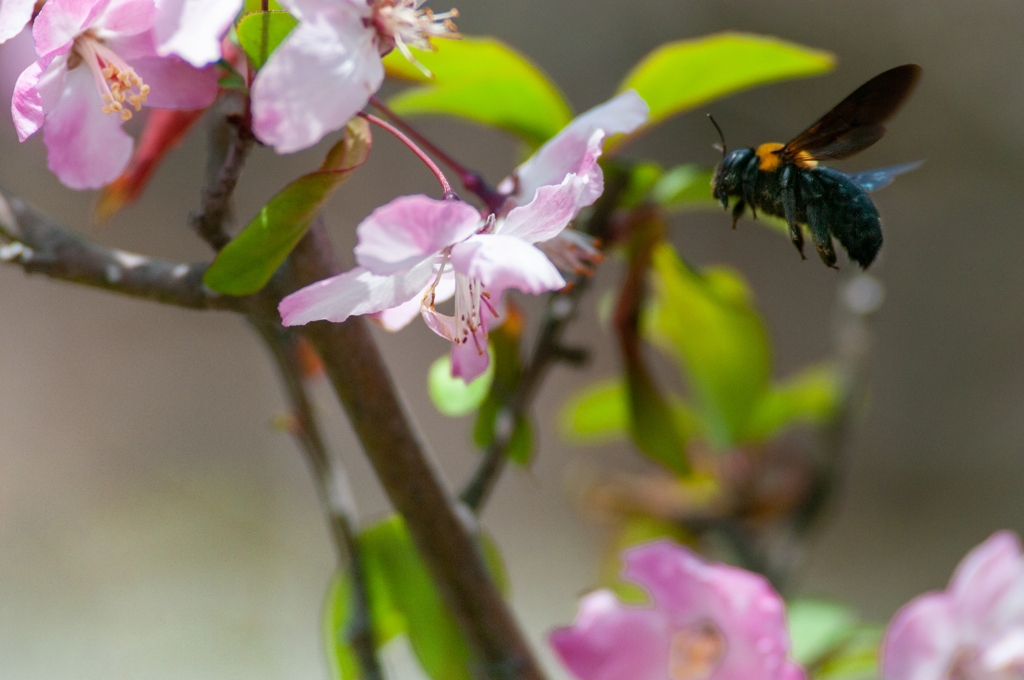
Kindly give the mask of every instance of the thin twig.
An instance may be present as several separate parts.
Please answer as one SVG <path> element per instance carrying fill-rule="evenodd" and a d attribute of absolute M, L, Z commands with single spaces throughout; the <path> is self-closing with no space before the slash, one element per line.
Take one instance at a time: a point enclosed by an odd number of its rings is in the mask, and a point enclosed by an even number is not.
<path fill-rule="evenodd" d="M 247 112 L 226 110 L 223 116 L 214 116 L 209 137 L 208 181 L 202 192 L 200 210 L 191 216 L 190 221 L 193 228 L 204 241 L 219 252 L 231 239 L 225 225 L 230 209 L 230 200 L 255 140 L 250 129 Z M 239 106 L 233 98 L 226 98 L 223 107 Z"/>
<path fill-rule="evenodd" d="M 20 266 L 26 273 L 43 275 L 53 279 L 90 286 L 135 297 L 191 309 L 215 309 L 237 311 L 248 311 L 259 305 L 253 297 L 233 297 L 220 294 L 204 286 L 202 279 L 208 265 L 204 263 L 180 263 L 147 257 L 98 244 L 48 219 L 19 199 L 12 197 L 0 186 L 0 238 L 7 242 L 0 250 L 0 260 Z"/>
<path fill-rule="evenodd" d="M 500 680 L 539 680 L 544 676 L 509 609 L 490 576 L 476 539 L 477 525 L 470 512 L 461 512 L 457 503 L 453 501 L 399 399 L 393 383 L 364 318 L 353 317 L 342 323 L 312 322 L 298 329 L 324 361 L 326 372 L 353 425 L 354 430 L 393 506 L 403 516 L 407 529 L 447 605 L 476 656 L 483 662 L 485 675 Z M 322 280 L 341 271 L 322 226 L 314 225 L 295 249 L 289 261 L 296 288 Z"/>
<path fill-rule="evenodd" d="M 321 433 L 313 405 L 308 395 L 297 353 L 298 335 L 263 317 L 250 315 L 249 322 L 261 336 L 272 355 L 280 373 L 290 405 L 292 420 L 289 429 L 303 453 L 312 474 L 323 513 L 328 520 L 339 561 L 339 568 L 344 569 L 350 577 L 353 597 L 350 617 L 345 635 L 347 641 L 355 651 L 363 671 L 363 680 L 382 680 L 383 676 L 375 653 L 376 647 L 371 625 L 365 578 L 356 539 L 356 521 L 347 482 L 332 460 Z"/>
<path fill-rule="evenodd" d="M 501 407 L 495 420 L 495 432 L 478 466 L 460 494 L 460 500 L 478 514 L 489 498 L 505 466 L 507 450 L 512 441 L 514 427 L 504 427 L 509 423 L 513 424 L 526 414 L 548 369 L 557 361 L 573 354 L 562 345 L 562 338 L 569 324 L 575 319 L 580 301 L 588 288 L 591 278 L 589 274 L 579 274 L 566 289 L 549 294 L 544 319 L 538 333 L 531 356 L 516 388 L 506 403 Z M 605 169 L 605 191 L 596 203 L 582 231 L 604 239 L 610 230 L 612 216 L 627 185 L 628 174 L 608 165 Z"/>

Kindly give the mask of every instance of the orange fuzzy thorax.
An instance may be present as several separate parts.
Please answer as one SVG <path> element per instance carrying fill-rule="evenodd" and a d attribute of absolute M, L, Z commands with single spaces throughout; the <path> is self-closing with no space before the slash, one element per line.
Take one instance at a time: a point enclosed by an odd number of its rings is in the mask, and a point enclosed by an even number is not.
<path fill-rule="evenodd" d="M 756 156 L 760 159 L 759 168 L 760 171 L 771 172 L 778 170 L 782 160 L 780 155 L 776 152 L 785 146 L 778 143 L 766 143 L 757 147 L 755 151 Z M 813 168 L 817 166 L 818 162 L 812 158 L 806 152 L 800 151 L 793 160 L 793 163 L 799 167 L 807 169 Z"/>

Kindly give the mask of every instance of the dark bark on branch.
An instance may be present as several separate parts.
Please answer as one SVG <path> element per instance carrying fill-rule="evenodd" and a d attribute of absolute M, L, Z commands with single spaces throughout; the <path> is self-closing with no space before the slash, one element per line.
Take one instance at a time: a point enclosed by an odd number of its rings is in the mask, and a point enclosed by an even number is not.
<path fill-rule="evenodd" d="M 208 265 L 204 263 L 179 263 L 146 257 L 98 244 L 51 221 L 0 187 L 0 237 L 8 242 L 0 251 L 0 259 L 19 265 L 26 273 L 41 274 L 50 278 L 94 287 L 135 297 L 192 309 L 210 309 L 246 311 L 253 307 L 253 297 L 237 298 L 216 293 L 203 285 L 202 278 Z"/>
<path fill-rule="evenodd" d="M 232 97 L 223 99 L 218 105 L 220 114 L 210 128 L 207 176 L 207 183 L 202 192 L 200 210 L 191 216 L 190 222 L 197 234 L 215 250 L 219 251 L 232 239 L 225 228 L 230 209 L 230 200 L 255 140 L 250 129 L 248 116 L 244 109 L 244 104 Z"/>
<path fill-rule="evenodd" d="M 353 317 L 343 323 L 314 322 L 297 329 L 310 341 L 325 363 L 326 371 L 380 480 L 396 510 L 404 517 L 409 533 L 472 649 L 485 665 L 486 676 L 503 680 L 539 680 L 543 677 L 520 630 L 490 576 L 475 536 L 477 523 L 469 512 L 462 512 L 450 496 L 403 407 L 364 318 Z M 307 285 L 340 272 L 337 263 L 328 259 L 332 251 L 320 226 L 312 228 L 290 257 L 295 286 Z"/>

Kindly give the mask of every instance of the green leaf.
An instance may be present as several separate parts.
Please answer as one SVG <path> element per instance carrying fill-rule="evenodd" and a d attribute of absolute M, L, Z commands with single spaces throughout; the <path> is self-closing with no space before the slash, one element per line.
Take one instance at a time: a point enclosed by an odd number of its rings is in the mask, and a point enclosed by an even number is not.
<path fill-rule="evenodd" d="M 249 59 L 254 69 L 258 71 L 277 47 L 282 42 L 298 23 L 297 19 L 285 11 L 278 10 L 265 12 L 257 11 L 243 16 L 238 22 L 235 28 L 239 42 Z"/>
<path fill-rule="evenodd" d="M 360 555 L 365 574 L 373 625 L 377 644 L 382 645 L 401 633 L 408 634 L 412 647 L 424 670 L 433 680 L 470 680 L 471 676 L 468 665 L 470 660 L 469 650 L 454 620 L 443 604 L 423 563 L 416 551 L 400 518 L 392 517 L 366 530 L 359 538 Z"/>
<path fill-rule="evenodd" d="M 243 15 L 262 11 L 263 0 L 245 0 L 242 13 Z M 267 9 L 272 11 L 283 10 L 283 7 L 275 0 L 269 0 Z"/>
<path fill-rule="evenodd" d="M 692 471 L 686 455 L 686 439 L 683 433 L 676 428 L 676 419 L 669 403 L 661 394 L 649 373 L 645 370 L 637 370 L 631 366 L 626 368 L 626 381 L 628 397 L 630 433 L 635 444 L 644 454 L 663 465 L 678 475 L 687 475 Z"/>
<path fill-rule="evenodd" d="M 331 680 L 356 680 L 360 679 L 359 661 L 354 651 L 347 641 L 346 636 L 352 613 L 352 581 L 346 573 L 338 572 L 332 580 L 328 588 L 323 609 L 322 624 L 322 633 Z"/>
<path fill-rule="evenodd" d="M 662 167 L 655 163 L 644 162 L 633 165 L 629 170 L 629 180 L 620 202 L 620 208 L 627 209 L 638 207 L 646 202 L 653 188 L 661 177 L 664 171 Z"/>
<path fill-rule="evenodd" d="M 565 439 L 574 443 L 603 443 L 622 440 L 626 438 L 629 428 L 629 412 L 628 399 L 622 382 L 616 378 L 591 384 L 573 396 L 563 407 L 560 413 L 560 430 Z"/>
<path fill-rule="evenodd" d="M 648 307 L 644 327 L 645 335 L 675 358 L 684 372 L 711 444 L 717 447 L 728 447 L 742 442 L 755 409 L 769 387 L 770 355 L 767 335 L 761 320 L 753 307 L 749 290 L 738 274 L 722 268 L 710 268 L 702 274 L 683 264 L 669 244 L 662 244 L 655 250 L 652 261 L 654 298 Z"/>
<path fill-rule="evenodd" d="M 760 401 L 753 413 L 747 434 L 749 440 L 757 442 L 766 441 L 788 426 L 799 423 L 817 424 L 827 422 L 834 415 L 842 397 L 843 383 L 842 376 L 835 366 L 819 365 L 806 368 L 770 390 Z"/>
<path fill-rule="evenodd" d="M 792 655 L 795 660 L 804 665 L 816 664 L 824 657 L 835 650 L 850 638 L 857 626 L 857 616 L 847 607 L 837 603 L 814 599 L 799 599 L 787 603 L 787 616 L 792 648 Z"/>
<path fill-rule="evenodd" d="M 427 675 L 434 680 L 469 680 L 474 677 L 470 670 L 470 652 L 457 626 L 441 600 L 426 568 L 415 549 L 401 518 L 393 516 L 365 530 L 358 539 L 361 561 L 365 575 L 372 620 L 377 643 L 380 647 L 399 634 L 407 634 L 414 652 Z M 482 550 L 499 588 L 507 587 L 507 578 L 495 545 L 484 537 Z"/>
<path fill-rule="evenodd" d="M 726 32 L 699 38 L 668 43 L 654 50 L 635 66 L 618 88 L 619 92 L 634 88 L 651 108 L 647 128 L 667 118 L 720 97 L 754 86 L 786 79 L 816 75 L 833 69 L 835 58 L 831 53 L 809 48 L 773 37 L 737 32 Z"/>
<path fill-rule="evenodd" d="M 428 373 L 428 388 L 431 399 L 436 409 L 445 416 L 456 417 L 465 415 L 478 409 L 487 396 L 494 379 L 494 365 L 493 352 L 489 346 L 492 358 L 485 373 L 468 384 L 460 378 L 452 377 L 450 355 L 444 355 L 433 362 Z"/>
<path fill-rule="evenodd" d="M 883 631 L 882 627 L 865 626 L 856 630 L 839 650 L 829 655 L 825 659 L 812 675 L 815 680 L 876 680 L 878 676 L 879 652 Z"/>
<path fill-rule="evenodd" d="M 570 107 L 558 89 L 540 69 L 517 51 L 493 38 L 464 37 L 460 40 L 437 40 L 435 52 L 415 52 L 417 60 L 434 74 L 433 80 L 427 78 L 395 49 L 383 60 L 389 76 L 427 84 L 404 91 L 391 99 L 388 105 L 397 113 L 403 115 L 451 115 L 510 132 L 533 146 L 538 146 L 559 131 L 572 117 Z"/>
<path fill-rule="evenodd" d="M 710 185 L 713 171 L 696 164 L 684 164 L 666 171 L 651 188 L 651 195 L 654 202 L 661 207 L 672 210 L 720 208 L 718 202 L 712 197 Z"/>
<path fill-rule="evenodd" d="M 580 390 L 563 405 L 559 415 L 560 433 L 565 440 L 575 444 L 601 444 L 626 440 L 629 430 L 629 409 L 628 396 L 621 380 L 610 379 L 596 382 Z M 674 394 L 667 394 L 667 399 L 671 408 L 676 429 L 686 441 L 702 435 L 700 420 L 689 406 Z"/>
<path fill-rule="evenodd" d="M 245 295 L 257 292 L 265 285 L 302 237 L 329 197 L 348 177 L 352 171 L 364 163 L 369 154 L 372 141 L 368 124 L 363 118 L 356 117 L 349 122 L 345 130 L 345 138 L 332 147 L 319 170 L 301 177 L 287 186 L 264 206 L 259 215 L 220 252 L 204 276 L 204 283 L 214 291 L 231 295 Z"/>

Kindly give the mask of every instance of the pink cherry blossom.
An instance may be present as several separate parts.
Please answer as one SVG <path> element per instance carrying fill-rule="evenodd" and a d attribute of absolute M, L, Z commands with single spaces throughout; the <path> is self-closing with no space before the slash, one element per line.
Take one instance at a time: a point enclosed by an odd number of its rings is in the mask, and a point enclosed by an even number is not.
<path fill-rule="evenodd" d="M 543 146 L 498 186 L 500 192 L 507 194 L 516 206 L 532 200 L 539 188 L 559 182 L 567 173 L 580 174 L 580 164 L 585 162 L 587 145 L 594 132 L 600 130 L 607 136 L 631 132 L 646 121 L 649 110 L 645 101 L 633 90 L 629 90 L 577 117 Z M 591 239 L 577 232 L 567 229 L 539 246 L 559 268 L 566 271 L 589 272 L 589 265 L 601 261 L 602 257 Z M 579 193 L 577 210 L 593 203 L 603 192 L 603 175 L 599 166 L 593 166 L 593 176 L 586 191 Z"/>
<path fill-rule="evenodd" d="M 120 126 L 145 104 L 161 108 L 193 109 L 208 106 L 218 94 L 217 73 L 213 66 L 198 70 L 177 56 L 160 57 L 154 27 L 160 17 L 155 0 L 48 0 L 34 22 L 33 31 L 37 60 L 22 73 L 15 88 L 11 111 L 21 142 L 42 128 L 51 170 L 69 187 L 80 189 L 99 187 L 115 178 L 128 163 L 133 142 Z"/>
<path fill-rule="evenodd" d="M 788 658 L 789 642 L 783 601 L 762 576 L 726 565 L 708 563 L 684 547 L 665 539 L 625 551 L 623 576 L 646 588 L 653 603 L 643 607 L 622 605 L 610 590 L 598 590 L 581 599 L 579 614 L 572 626 L 554 631 L 549 640 L 565 665 L 581 680 L 801 680 L 805 675 L 800 667 Z"/>
<path fill-rule="evenodd" d="M 221 42 L 243 5 L 243 0 L 158 0 L 159 13 L 154 27 L 157 43 L 157 53 L 161 56 L 177 55 L 197 68 L 216 62 L 221 58 Z"/>
<path fill-rule="evenodd" d="M 35 0 L 0 0 L 0 44 L 21 33 L 30 20 L 34 9 Z"/>
<path fill-rule="evenodd" d="M 282 4 L 300 21 L 261 69 L 252 86 L 253 128 L 256 136 L 280 153 L 290 153 L 314 145 L 328 133 L 339 129 L 366 104 L 370 96 L 380 88 L 385 73 L 381 57 L 396 47 L 415 64 L 409 45 L 424 50 L 432 49 L 430 37 L 458 37 L 450 18 L 458 15 L 455 11 L 439 14 L 420 8 L 426 0 L 282 0 Z"/>
<path fill-rule="evenodd" d="M 886 680 L 1010 680 L 1024 677 L 1024 558 L 1018 538 L 1009 531 L 1000 531 L 969 552 L 958 565 L 945 591 L 926 593 L 911 601 L 898 612 L 886 631 L 882 649 L 882 677 Z"/>
<path fill-rule="evenodd" d="M 432 330 L 453 343 L 452 374 L 468 382 L 483 373 L 488 364 L 487 331 L 496 318 L 502 293 L 509 288 L 535 294 L 564 287 L 565 281 L 542 247 L 552 245 L 581 208 L 594 202 L 603 190 L 603 177 L 598 161 L 607 131 L 630 131 L 647 119 L 647 105 L 632 90 L 574 120 L 516 172 L 520 182 L 530 181 L 529 191 L 508 189 L 509 198 L 501 215 L 484 218 L 473 208 L 458 201 L 439 201 L 423 196 L 403 196 L 376 210 L 357 227 L 356 269 L 311 285 L 285 298 L 279 308 L 285 325 L 300 325 L 316 320 L 342 321 L 354 314 L 374 314 L 390 331 L 403 327 L 419 313 Z M 450 316 L 439 313 L 435 305 L 455 296 L 455 313 Z"/>
<path fill-rule="evenodd" d="M 532 234 L 521 229 L 520 219 L 482 220 L 478 210 L 459 200 L 437 200 L 419 195 L 400 197 L 379 208 L 357 227 L 356 268 L 307 287 L 285 298 L 279 306 L 284 325 L 297 325 L 320 319 L 339 322 L 354 314 L 384 313 L 393 327 L 404 323 L 418 310 L 433 331 L 453 342 L 452 373 L 468 382 L 484 372 L 489 362 L 487 351 L 487 322 L 495 313 L 493 302 L 509 287 L 533 294 L 564 287 L 565 281 L 542 252 L 532 245 Z M 455 316 L 445 316 L 436 311 L 433 304 L 453 294 L 455 298 Z M 546 204 L 534 207 L 542 212 L 558 210 Z"/>

